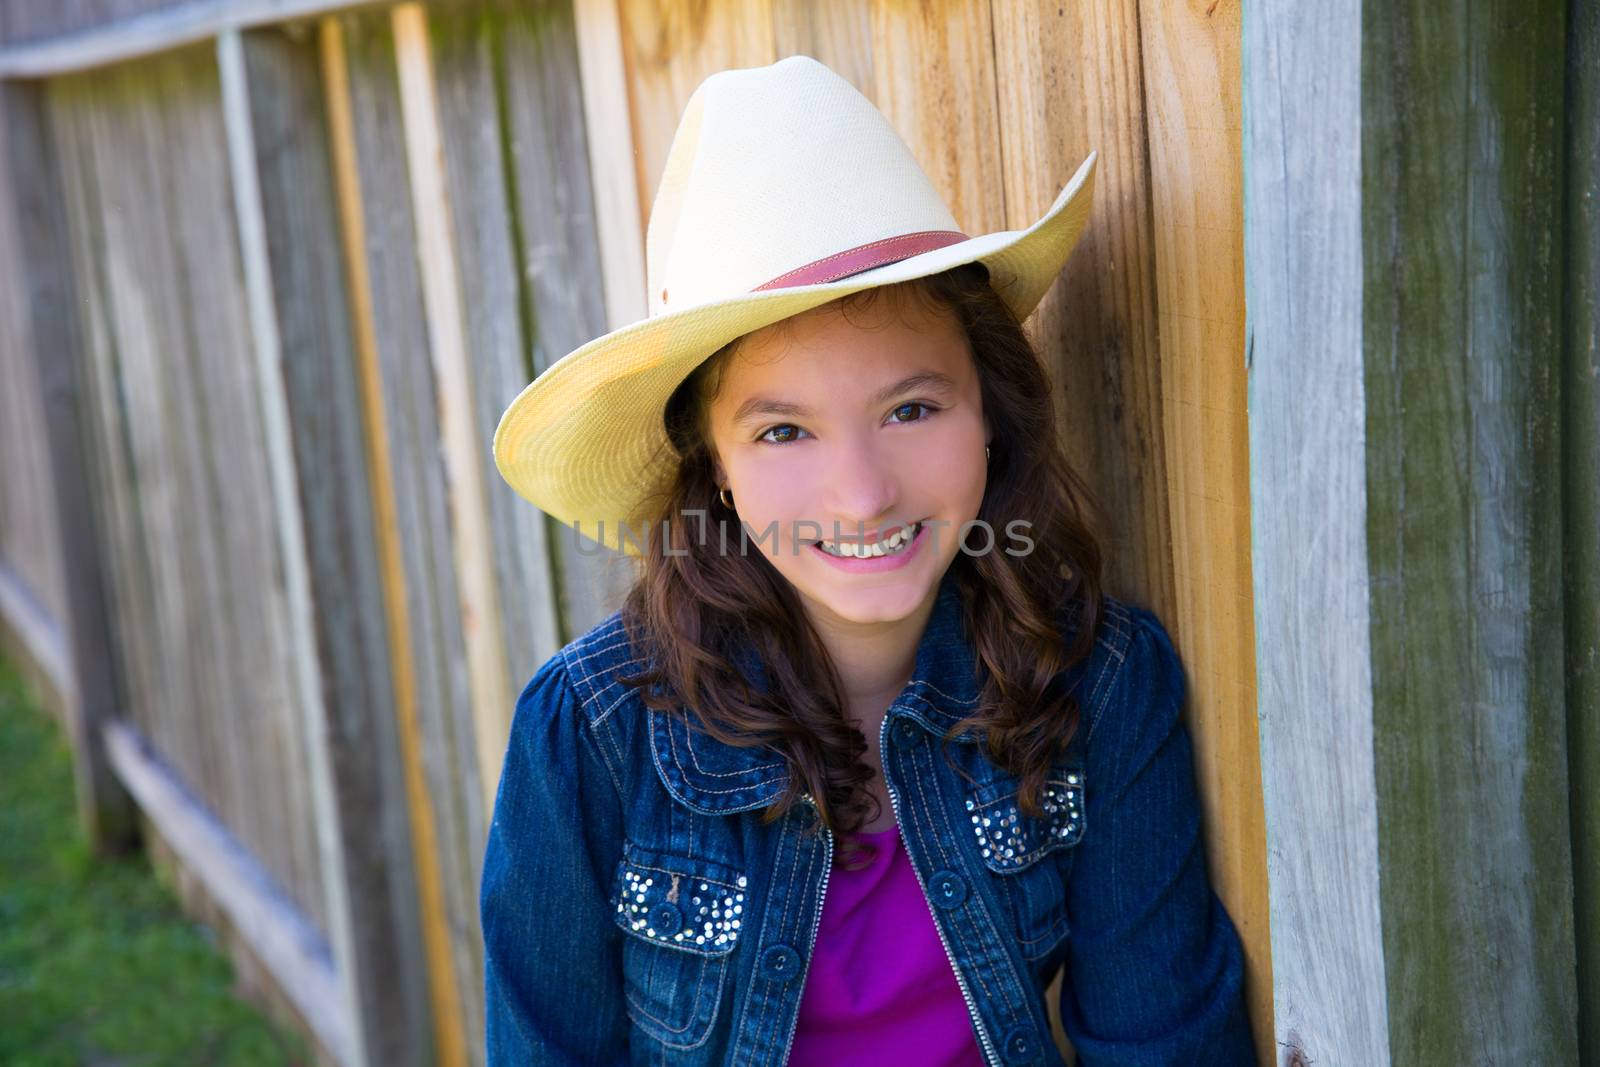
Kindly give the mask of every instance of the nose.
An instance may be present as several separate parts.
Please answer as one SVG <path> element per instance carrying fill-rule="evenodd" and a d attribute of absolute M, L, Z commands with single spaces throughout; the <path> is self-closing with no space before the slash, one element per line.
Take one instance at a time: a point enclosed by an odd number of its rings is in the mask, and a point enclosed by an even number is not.
<path fill-rule="evenodd" d="M 858 525 L 870 532 L 880 523 L 902 518 L 892 512 L 899 499 L 900 478 L 890 455 L 875 448 L 870 438 L 837 438 L 830 457 L 827 472 L 828 492 L 824 500 L 831 512 L 823 521 L 838 520 L 841 536 L 852 536 Z"/>

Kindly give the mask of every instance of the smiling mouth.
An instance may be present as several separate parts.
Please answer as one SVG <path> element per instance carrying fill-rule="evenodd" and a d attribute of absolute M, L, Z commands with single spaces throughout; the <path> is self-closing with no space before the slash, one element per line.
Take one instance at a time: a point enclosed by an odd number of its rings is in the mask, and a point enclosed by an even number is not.
<path fill-rule="evenodd" d="M 897 530 L 881 540 L 868 544 L 850 541 L 832 541 L 824 540 L 812 542 L 820 550 L 837 558 L 861 558 L 866 559 L 897 555 L 906 551 L 922 527 L 922 520 Z"/>

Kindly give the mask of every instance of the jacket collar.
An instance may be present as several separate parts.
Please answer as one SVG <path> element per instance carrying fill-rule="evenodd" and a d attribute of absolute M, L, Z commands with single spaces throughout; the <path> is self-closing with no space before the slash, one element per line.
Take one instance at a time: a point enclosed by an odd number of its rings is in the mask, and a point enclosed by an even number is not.
<path fill-rule="evenodd" d="M 741 747 L 724 744 L 698 728 L 683 711 L 649 711 L 653 765 L 669 793 L 691 809 L 711 814 L 730 813 L 765 807 L 781 796 L 788 782 L 787 763 L 769 746 Z M 912 678 L 888 710 L 890 716 L 908 719 L 939 735 L 973 711 L 981 691 L 975 654 L 964 629 L 963 604 L 951 568 L 941 579 L 933 610 L 917 649 Z M 736 653 L 735 660 L 759 691 L 767 692 L 767 677 L 752 648 L 744 647 Z M 963 734 L 956 741 L 973 742 L 972 734 Z"/>

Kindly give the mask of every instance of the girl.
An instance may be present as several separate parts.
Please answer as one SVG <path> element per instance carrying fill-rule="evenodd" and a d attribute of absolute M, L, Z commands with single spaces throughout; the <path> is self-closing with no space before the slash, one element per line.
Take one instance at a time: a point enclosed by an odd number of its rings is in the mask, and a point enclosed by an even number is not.
<path fill-rule="evenodd" d="M 1032 228 L 969 238 L 887 122 L 851 85 L 808 56 L 711 76 L 693 94 L 675 135 L 648 229 L 650 317 L 577 349 L 534 381 L 505 412 L 495 438 L 496 463 L 512 486 L 564 522 L 638 558 L 638 575 L 622 609 L 543 664 L 519 698 L 490 829 L 482 882 L 488 1053 L 491 1064 L 1058 1064 L 1044 990 L 1064 967 L 1059 1012 L 1081 1064 L 1246 1064 L 1254 1061 L 1243 1005 L 1240 940 L 1207 881 L 1177 653 L 1154 615 L 1105 595 L 1086 494 L 1056 444 L 1050 380 L 1020 325 L 1062 268 L 1088 213 L 1093 155 Z"/>

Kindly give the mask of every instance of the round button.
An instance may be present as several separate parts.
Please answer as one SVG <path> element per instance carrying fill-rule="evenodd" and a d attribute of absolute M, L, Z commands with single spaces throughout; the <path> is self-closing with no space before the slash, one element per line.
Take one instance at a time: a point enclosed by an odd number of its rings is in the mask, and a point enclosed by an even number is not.
<path fill-rule="evenodd" d="M 763 976 L 776 981 L 786 981 L 798 974 L 800 961 L 795 950 L 786 945 L 778 944 L 767 948 L 761 956 L 760 965 Z"/>
<path fill-rule="evenodd" d="M 901 742 L 907 746 L 914 745 L 922 737 L 922 732 L 915 723 L 907 719 L 902 719 L 897 726 L 897 733 Z"/>
<path fill-rule="evenodd" d="M 1004 1038 L 1002 1044 L 1004 1058 L 1009 1063 L 1021 1063 L 1036 1058 L 1039 1046 L 1035 1028 L 1027 1025 L 1021 1025 L 1008 1032 Z"/>
<path fill-rule="evenodd" d="M 948 909 L 961 905 L 967 894 L 967 886 L 961 876 L 953 871 L 945 870 L 934 873 L 929 882 L 929 892 L 933 903 L 937 906 Z"/>
<path fill-rule="evenodd" d="M 683 922 L 681 913 L 678 908 L 672 904 L 663 902 L 652 908 L 648 916 L 649 927 L 661 935 L 671 936 L 680 930 Z"/>

